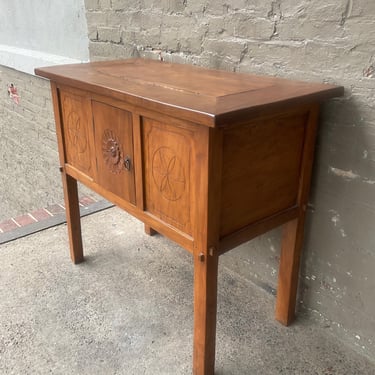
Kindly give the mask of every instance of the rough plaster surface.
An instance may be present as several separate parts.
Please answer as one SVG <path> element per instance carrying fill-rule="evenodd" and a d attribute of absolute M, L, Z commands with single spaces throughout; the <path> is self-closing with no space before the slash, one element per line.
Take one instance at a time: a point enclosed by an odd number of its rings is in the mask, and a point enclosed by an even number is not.
<path fill-rule="evenodd" d="M 323 106 L 311 198 L 308 216 L 300 292 L 300 305 L 339 336 L 344 338 L 364 354 L 375 357 L 375 301 L 374 297 L 375 279 L 375 237 L 374 233 L 375 213 L 375 2 L 371 0 L 258 1 L 238 0 L 231 1 L 195 0 L 86 0 L 91 59 L 96 60 L 141 56 L 236 71 L 261 73 L 299 79 L 330 82 L 345 86 L 346 92 L 343 98 L 332 100 Z M 279 232 L 276 231 L 241 247 L 229 255 L 233 270 L 268 288 L 276 286 L 279 251 Z"/>
<path fill-rule="evenodd" d="M 190 375 L 192 370 L 193 288 L 192 255 L 162 236 L 150 237 L 144 234 L 143 225 L 119 209 L 113 208 L 82 219 L 82 226 L 86 262 L 75 266 L 70 262 L 66 226 L 56 227 L 2 246 L 0 252 L 0 374 L 110 375 Z M 318 375 L 374 375 L 374 365 L 335 339 L 326 328 L 320 328 L 300 315 L 297 323 L 286 329 L 273 319 L 274 298 L 241 276 L 227 262 L 219 265 L 219 282 L 216 375 Z"/>

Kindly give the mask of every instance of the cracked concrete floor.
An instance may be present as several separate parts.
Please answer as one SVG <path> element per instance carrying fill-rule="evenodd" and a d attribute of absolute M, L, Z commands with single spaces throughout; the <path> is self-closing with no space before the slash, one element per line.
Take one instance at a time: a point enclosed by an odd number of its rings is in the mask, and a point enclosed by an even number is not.
<path fill-rule="evenodd" d="M 83 233 L 86 262 L 76 266 L 70 263 L 65 224 L 0 246 L 0 374 L 124 374 L 128 375 L 157 374 L 191 374 L 193 309 L 192 300 L 193 269 L 191 255 L 162 236 L 149 237 L 144 234 L 142 224 L 117 208 L 112 208 L 82 219 Z M 289 329 L 273 321 L 274 297 L 231 271 L 228 267 L 220 265 L 217 338 L 216 375 L 265 374 L 314 374 L 332 375 L 375 374 L 375 365 L 343 345 L 323 329 L 301 315 Z"/>

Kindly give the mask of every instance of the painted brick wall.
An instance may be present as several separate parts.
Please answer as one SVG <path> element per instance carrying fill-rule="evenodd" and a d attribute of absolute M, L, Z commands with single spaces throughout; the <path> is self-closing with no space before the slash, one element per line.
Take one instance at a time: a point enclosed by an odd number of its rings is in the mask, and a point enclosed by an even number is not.
<path fill-rule="evenodd" d="M 41 208 L 58 203 L 63 203 L 63 193 L 59 165 L 56 136 L 49 81 L 40 78 L 29 74 L 20 72 L 0 65 L 0 222 L 7 219 Z M 20 99 L 18 106 L 9 98 L 7 87 L 12 82 L 17 88 Z M 80 187 L 80 196 L 91 196 L 96 197 L 94 193 L 84 187 Z"/>
<path fill-rule="evenodd" d="M 19 214 L 54 203 L 63 202 L 61 187 L 55 129 L 49 85 L 47 81 L 0 65 L 0 191 L 1 195 L 0 204 L 0 219 L 6 219 Z M 8 83 L 14 83 L 20 96 L 20 102 L 17 106 L 8 96 L 7 88 Z"/>
<path fill-rule="evenodd" d="M 243 72 L 253 72 L 306 80 L 323 81 L 344 85 L 346 89 L 345 97 L 331 101 L 323 107 L 306 234 L 306 241 L 300 297 L 300 309 L 317 318 L 326 327 L 365 354 L 375 357 L 375 300 L 374 296 L 375 280 L 375 74 L 375 2 L 371 0 L 308 0 L 297 1 L 285 0 L 234 0 L 230 1 L 196 0 L 86 0 L 91 60 L 98 60 L 139 56 L 153 59 L 162 56 L 164 60 Z M 275 288 L 279 250 L 279 230 L 242 246 L 223 257 L 222 266 L 228 267 L 268 289 Z"/>

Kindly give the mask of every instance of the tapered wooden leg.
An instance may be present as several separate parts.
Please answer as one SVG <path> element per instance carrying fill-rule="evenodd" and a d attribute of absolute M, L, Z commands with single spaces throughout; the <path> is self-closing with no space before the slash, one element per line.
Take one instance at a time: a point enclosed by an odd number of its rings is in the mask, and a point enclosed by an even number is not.
<path fill-rule="evenodd" d="M 298 198 L 298 204 L 300 208 L 300 212 L 298 218 L 286 223 L 283 230 L 277 293 L 276 309 L 275 316 L 276 320 L 285 325 L 289 325 L 294 320 L 296 303 L 301 253 L 303 242 L 306 211 L 310 187 L 317 125 L 319 110 L 319 105 L 315 104 L 311 109 L 306 127 L 305 142 L 303 154 L 300 183 Z"/>
<path fill-rule="evenodd" d="M 153 235 L 157 234 L 157 231 L 156 231 L 151 227 L 149 225 L 145 224 L 144 227 L 145 233 L 150 236 L 155 236 Z"/>
<path fill-rule="evenodd" d="M 83 261 L 83 250 L 81 232 L 80 212 L 79 207 L 79 202 L 77 185 L 77 181 L 72 177 L 68 175 L 63 172 L 62 176 L 64 192 L 66 215 L 70 247 L 70 255 L 73 263 L 77 264 Z"/>
<path fill-rule="evenodd" d="M 285 224 L 283 230 L 281 253 L 279 269 L 275 318 L 282 324 L 287 326 L 293 321 L 295 316 L 296 298 L 298 285 L 299 271 L 300 266 L 301 250 L 303 242 L 304 220 L 304 214 L 302 214 L 300 218 L 295 219 Z"/>
<path fill-rule="evenodd" d="M 194 256 L 194 338 L 193 361 L 193 375 L 214 375 L 215 357 L 216 323 L 217 301 L 217 287 L 218 265 L 218 255 L 204 255 L 203 253 Z"/>

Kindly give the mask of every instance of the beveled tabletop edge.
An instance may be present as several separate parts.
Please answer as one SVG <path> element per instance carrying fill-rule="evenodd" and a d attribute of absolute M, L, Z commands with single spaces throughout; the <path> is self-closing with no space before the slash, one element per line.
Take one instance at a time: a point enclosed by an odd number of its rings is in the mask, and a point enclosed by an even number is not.
<path fill-rule="evenodd" d="M 295 104 L 321 102 L 333 97 L 342 96 L 344 92 L 344 87 L 327 84 L 299 81 L 276 77 L 224 71 L 191 65 L 171 63 L 148 59 L 124 59 L 76 64 L 60 65 L 35 69 L 35 74 L 47 78 L 56 83 L 71 86 L 109 96 L 151 109 L 164 112 L 195 122 L 212 127 L 220 126 L 228 122 L 245 116 L 250 120 L 259 109 L 289 106 Z M 167 84 L 163 85 L 142 85 L 131 78 L 122 85 L 115 77 L 109 78 L 95 71 L 96 67 L 114 68 L 118 66 L 123 66 L 130 63 L 131 68 L 144 69 L 157 69 L 161 66 L 164 74 L 171 72 L 179 78 L 184 74 L 189 75 L 207 77 L 214 91 L 216 87 L 224 84 L 226 79 L 239 85 L 238 81 L 243 80 L 249 82 L 254 79 L 259 87 L 249 89 L 248 85 L 239 86 L 237 91 L 222 94 L 219 89 L 217 94 L 210 95 L 207 90 L 203 94 L 189 90 L 178 89 Z"/>

